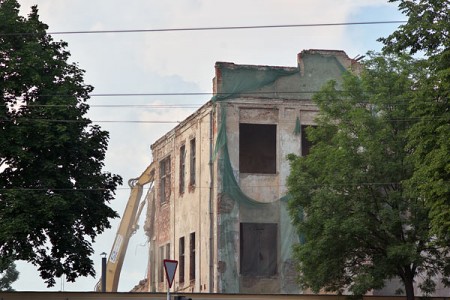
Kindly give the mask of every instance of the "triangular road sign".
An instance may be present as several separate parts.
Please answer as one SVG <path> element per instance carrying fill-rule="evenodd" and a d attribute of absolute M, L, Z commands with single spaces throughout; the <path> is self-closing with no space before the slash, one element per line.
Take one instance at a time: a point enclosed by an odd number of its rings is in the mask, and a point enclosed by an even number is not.
<path fill-rule="evenodd" d="M 170 289 L 171 287 L 175 276 L 177 265 L 178 265 L 178 261 L 174 260 L 168 260 L 166 259 L 163 261 L 165 270 L 166 276 L 169 286 Z"/>

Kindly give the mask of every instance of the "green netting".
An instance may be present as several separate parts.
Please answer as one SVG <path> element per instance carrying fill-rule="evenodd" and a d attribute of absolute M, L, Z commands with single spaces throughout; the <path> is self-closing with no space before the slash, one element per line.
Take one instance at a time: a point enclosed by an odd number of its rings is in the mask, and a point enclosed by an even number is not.
<path fill-rule="evenodd" d="M 215 147 L 214 154 L 214 159 L 215 159 L 220 149 L 221 151 L 220 168 L 222 177 L 222 193 L 226 194 L 232 199 L 239 202 L 241 204 L 249 206 L 260 205 L 264 205 L 274 201 L 266 202 L 262 202 L 254 199 L 248 196 L 243 192 L 238 183 L 235 177 L 231 163 L 228 150 L 226 128 L 226 110 L 222 104 L 221 109 L 221 122 Z M 280 200 L 287 201 L 289 196 L 286 195 L 276 200 Z"/>
<path fill-rule="evenodd" d="M 239 238 L 239 210 L 238 205 L 231 205 L 229 210 L 226 212 L 223 211 L 219 214 L 218 219 L 220 230 L 218 235 L 219 239 L 218 256 L 221 267 L 221 279 L 219 283 L 219 290 L 228 293 L 240 293 L 239 282 L 238 262 L 236 259 L 238 249 L 237 242 Z M 224 202 L 224 198 L 222 198 L 220 202 Z"/>
<path fill-rule="evenodd" d="M 221 118 L 213 156 L 214 160 L 218 158 L 219 170 L 222 184 L 219 208 L 219 259 L 221 263 L 221 281 L 219 289 L 231 293 L 242 293 L 239 269 L 239 257 L 240 223 L 244 220 L 258 220 L 269 223 L 276 220 L 278 228 L 278 235 L 275 243 L 279 242 L 278 253 L 277 270 L 281 284 L 280 290 L 271 292 L 294 293 L 299 293 L 299 287 L 295 284 L 296 270 L 296 265 L 292 257 L 292 245 L 304 242 L 304 236 L 299 236 L 291 221 L 287 206 L 288 199 L 287 195 L 275 200 L 264 199 L 259 201 L 245 194 L 239 185 L 239 180 L 235 175 L 230 158 L 227 139 L 227 132 L 226 103 L 243 96 L 251 97 L 253 93 L 257 98 L 274 99 L 279 98 L 294 100 L 311 99 L 313 92 L 320 89 L 325 82 L 339 78 L 346 70 L 335 57 L 318 54 L 307 54 L 302 57 L 302 71 L 298 68 L 283 68 L 244 66 L 236 66 L 232 64 L 217 65 L 220 73 L 217 84 L 218 94 L 213 97 L 212 101 L 219 106 Z M 300 118 L 297 118 L 292 133 L 294 135 L 301 134 Z M 283 91 L 280 98 L 277 94 L 278 89 Z M 260 216 L 268 216 L 267 220 Z"/>
<path fill-rule="evenodd" d="M 300 135 L 301 133 L 301 125 L 299 117 L 297 117 L 296 120 L 295 127 L 293 133 L 296 135 Z"/>
<path fill-rule="evenodd" d="M 230 293 L 237 292 L 241 292 L 239 277 L 239 259 L 236 259 L 236 252 L 239 251 L 238 242 L 240 237 L 239 227 L 240 219 L 239 215 L 245 210 L 253 210 L 257 213 L 269 213 L 279 216 L 279 236 L 278 238 L 281 246 L 276 248 L 280 251 L 279 260 L 271 262 L 277 264 L 278 271 L 282 284 L 282 292 L 287 293 L 298 293 L 300 288 L 295 284 L 296 270 L 295 263 L 292 257 L 292 246 L 300 240 L 295 228 L 292 224 L 288 213 L 287 206 L 288 194 L 276 200 L 269 202 L 262 202 L 252 198 L 245 194 L 240 187 L 233 171 L 228 150 L 226 127 L 226 107 L 221 103 L 220 108 L 221 118 L 220 125 L 214 152 L 214 159 L 219 156 L 219 165 L 222 182 L 222 201 L 229 201 L 232 203 L 227 205 L 229 209 L 220 213 L 219 220 L 220 228 L 219 255 L 222 262 L 225 262 L 226 267 L 222 274 L 221 289 Z M 224 200 L 225 196 L 229 200 Z"/>
<path fill-rule="evenodd" d="M 212 100 L 222 102 L 228 99 L 237 97 L 243 93 L 255 91 L 273 83 L 281 77 L 295 75 L 299 72 L 298 68 L 265 67 L 243 66 L 239 66 L 239 71 L 232 67 L 224 68 L 220 68 L 221 78 L 220 94 L 214 96 Z M 234 175 L 230 160 L 227 143 L 226 122 L 226 114 L 225 105 L 220 105 L 221 120 L 213 157 L 215 160 L 220 149 L 221 151 L 221 157 L 220 166 L 222 177 L 222 192 L 241 204 L 248 205 L 263 205 L 267 203 L 258 201 L 247 196 L 241 189 Z M 270 97 L 270 94 L 259 94 L 258 97 L 266 96 Z M 277 200 L 287 200 L 286 196 Z"/>
<path fill-rule="evenodd" d="M 227 68 L 220 68 L 222 81 L 221 93 L 213 97 L 211 101 L 222 101 L 246 92 L 257 90 L 274 82 L 281 77 L 293 75 L 298 73 L 298 68 L 266 68 L 262 67 L 258 69 L 248 66 L 239 66 L 239 70 L 237 73 L 235 70 Z"/>

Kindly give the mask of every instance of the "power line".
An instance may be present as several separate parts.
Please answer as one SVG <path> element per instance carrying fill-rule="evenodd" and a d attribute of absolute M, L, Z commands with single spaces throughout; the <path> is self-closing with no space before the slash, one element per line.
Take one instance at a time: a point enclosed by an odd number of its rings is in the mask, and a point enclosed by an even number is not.
<path fill-rule="evenodd" d="M 167 93 L 163 92 L 159 93 L 151 92 L 144 93 L 92 93 L 88 96 L 92 98 L 99 97 L 130 97 L 153 96 L 227 96 L 233 94 L 233 93 L 221 92 L 181 92 Z M 322 92 L 322 90 L 304 90 L 302 91 L 259 91 L 239 92 L 234 93 L 238 96 L 244 95 L 286 95 L 307 94 L 311 94 L 315 93 Z M 53 93 L 55 94 L 42 94 L 36 95 L 39 97 L 75 97 L 72 95 Z M 342 90 L 335 90 L 334 93 L 347 93 L 350 91 Z M 392 90 L 390 91 L 394 92 L 397 90 Z"/>
<path fill-rule="evenodd" d="M 236 95 L 278 95 L 280 94 L 285 95 L 308 94 L 322 92 L 322 90 L 303 90 L 301 91 L 246 91 L 230 93 L 231 92 L 188 92 L 160 93 L 149 92 L 147 93 L 92 93 L 88 95 L 91 97 L 123 97 L 146 96 L 209 96 L 227 96 L 235 94 Z M 61 96 L 72 97 L 72 95 L 58 94 L 44 94 L 39 96 L 45 97 L 56 96 Z M 346 90 L 336 90 L 332 92 L 339 93 L 347 93 L 351 91 Z M 403 89 L 396 89 L 399 91 L 403 91 Z M 391 90 L 392 92 L 397 91 L 395 90 Z"/>
<path fill-rule="evenodd" d="M 160 124 L 179 124 L 183 121 L 163 120 L 81 120 L 47 119 L 37 119 L 19 118 L 21 119 L 7 120 L 0 120 L 0 123 L 13 122 L 37 122 L 60 123 L 121 123 Z M 415 117 L 407 117 L 403 118 L 386 118 L 386 120 L 398 122 L 423 121 L 447 120 L 447 117 L 431 117 L 427 118 Z M 297 121 L 293 120 L 291 121 L 279 121 L 275 124 L 293 124 Z"/>
<path fill-rule="evenodd" d="M 232 93 L 228 93 L 222 92 L 223 93 L 203 92 L 191 92 L 159 93 L 149 92 L 147 93 L 93 93 L 89 94 L 89 98 L 103 98 L 138 97 L 156 97 L 179 96 L 220 96 L 228 96 Z M 242 96 L 251 95 L 265 95 L 269 96 L 286 95 L 311 94 L 320 92 L 320 90 L 310 90 L 308 91 L 272 91 L 264 92 L 266 91 L 243 92 L 236 93 L 236 95 Z M 55 93 L 50 94 L 40 94 L 35 96 L 38 98 L 47 98 L 54 97 L 69 98 L 73 98 L 74 95 Z M 183 104 L 188 106 L 191 105 L 201 105 L 199 104 Z M 336 92 L 342 92 L 341 90 Z M 37 104 L 32 106 L 38 106 Z M 285 98 L 288 100 L 290 98 Z"/>
<path fill-rule="evenodd" d="M 91 108 L 122 108 L 126 107 L 135 108 L 143 108 L 162 109 L 185 108 L 198 108 L 202 105 L 200 104 L 186 104 L 184 105 L 180 104 L 176 104 L 170 105 L 172 104 L 163 105 L 141 104 L 107 104 L 103 105 L 89 104 L 90 109 Z M 77 105 L 63 104 L 31 104 L 26 106 L 30 107 L 74 107 Z"/>
<path fill-rule="evenodd" d="M 81 191 L 105 191 L 110 189 L 102 188 L 54 188 L 48 187 L 32 188 L 12 187 L 10 188 L 0 188 L 0 191 L 61 191 L 72 191 L 76 192 Z M 387 185 L 402 184 L 399 182 L 363 182 L 359 183 L 347 183 L 337 184 L 339 183 L 331 184 L 321 184 L 299 185 L 302 186 L 320 186 L 324 187 L 331 186 L 349 187 L 368 186 L 376 185 L 377 186 Z M 242 187 L 249 188 L 269 188 L 286 187 L 286 185 L 277 184 L 273 185 L 246 185 Z M 114 190 L 131 190 L 131 188 L 127 187 L 118 187 Z M 196 186 L 196 188 L 210 189 L 210 186 Z M 216 188 L 220 188 L 219 186 L 215 186 Z"/>
<path fill-rule="evenodd" d="M 0 123 L 7 122 L 37 122 L 60 123 L 142 123 L 161 124 L 172 123 L 176 124 L 181 123 L 181 121 L 165 120 L 144 120 L 140 121 L 136 120 L 82 120 L 55 119 L 38 119 L 20 118 L 20 120 L 0 120 Z"/>
<path fill-rule="evenodd" d="M 291 24 L 287 25 L 266 25 L 244 26 L 234 26 L 212 27 L 202 27 L 180 28 L 145 29 L 116 30 L 103 30 L 81 31 L 69 31 L 51 32 L 48 34 L 87 34 L 110 33 L 130 33 L 153 32 L 164 32 L 187 31 L 199 31 L 222 30 L 233 30 L 256 29 L 283 28 L 308 27 L 342 26 L 363 25 L 392 24 L 405 23 L 407 21 L 375 21 L 373 22 L 354 22 L 332 23 Z"/>
<path fill-rule="evenodd" d="M 150 92 L 146 93 L 93 93 L 89 94 L 89 97 L 130 97 L 153 96 L 215 96 L 227 96 L 233 93 L 220 92 L 222 93 L 204 92 L 189 92 L 159 93 Z M 292 94 L 290 95 L 301 94 L 308 94 L 320 92 L 320 90 L 308 90 L 304 91 L 269 91 L 239 92 L 235 93 L 238 95 L 252 95 L 256 94 L 261 95 Z M 39 97 L 75 97 L 72 95 L 53 93 L 55 94 L 42 94 L 36 95 Z M 345 92 L 339 90 L 335 92 Z"/>
<path fill-rule="evenodd" d="M 183 109 L 198 109 L 206 103 L 191 103 L 189 104 L 88 104 L 90 108 L 138 108 L 161 109 L 174 109 L 178 108 Z M 76 107 L 78 104 L 27 104 L 26 107 L 42 107 L 46 108 L 48 107 L 63 108 Z M 391 106 L 405 106 L 411 103 L 411 99 L 405 99 L 403 100 L 399 99 L 396 101 L 390 101 L 389 103 L 385 103 L 382 105 Z M 311 100 L 307 99 L 307 100 L 302 100 L 307 102 L 300 104 L 304 107 L 317 107 L 317 104 L 311 103 Z M 360 102 L 357 104 L 375 104 L 366 100 L 365 102 Z M 301 100 L 292 99 L 295 101 L 302 101 Z"/>
<path fill-rule="evenodd" d="M 117 33 L 123 33 L 168 32 L 197 31 L 226 30 L 245 30 L 262 29 L 287 28 L 310 27 L 319 27 L 342 26 L 369 25 L 395 24 L 406 23 L 406 21 L 393 20 L 395 21 L 376 21 L 354 22 L 325 23 L 294 24 L 266 25 L 235 26 L 200 27 L 163 28 L 155 29 L 130 29 L 108 30 L 91 30 L 69 31 L 59 31 L 49 32 L 47 33 L 53 35 L 76 34 L 94 34 Z M 1 33 L 0 36 L 23 35 L 33 35 L 37 33 L 25 32 L 20 33 Z"/>
<path fill-rule="evenodd" d="M 91 97 L 125 97 L 144 96 L 188 96 L 209 95 L 214 95 L 214 93 L 212 92 L 178 92 L 176 93 L 92 93 L 88 95 Z M 45 95 L 43 96 L 47 96 L 49 95 Z"/>

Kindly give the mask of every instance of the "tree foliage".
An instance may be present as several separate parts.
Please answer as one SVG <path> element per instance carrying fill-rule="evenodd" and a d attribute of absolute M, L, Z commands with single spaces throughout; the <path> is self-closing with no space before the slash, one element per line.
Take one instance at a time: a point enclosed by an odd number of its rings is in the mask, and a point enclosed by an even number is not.
<path fill-rule="evenodd" d="M 0 0 L 0 216 L 0 271 L 5 270 L 7 261 L 25 260 L 37 266 L 41 276 L 49 286 L 55 285 L 55 277 L 66 276 L 67 280 L 74 281 L 79 276 L 94 275 L 93 263 L 89 256 L 93 253 L 92 244 L 96 236 L 110 226 L 109 219 L 118 216 L 106 203 L 112 200 L 116 186 L 122 182 L 120 176 L 102 171 L 109 135 L 85 116 L 89 108 L 86 102 L 93 88 L 83 82 L 83 71 L 74 63 L 68 63 L 69 55 L 64 41 L 55 41 L 46 32 L 47 26 L 40 21 L 37 8 L 33 7 L 27 18 L 18 15 L 19 4 L 14 0 Z"/>
<path fill-rule="evenodd" d="M 14 290 L 11 285 L 19 278 L 19 273 L 16 268 L 16 266 L 14 262 L 10 262 L 3 273 L 0 273 L 0 291 L 14 291 Z"/>
<path fill-rule="evenodd" d="M 410 129 L 408 148 L 413 154 L 411 158 L 414 163 L 415 170 L 409 184 L 411 194 L 426 200 L 430 210 L 432 232 L 444 246 L 450 243 L 450 107 L 449 103 L 450 93 L 450 2 L 446 0 L 416 0 L 412 1 L 400 0 L 390 0 L 390 2 L 399 2 L 399 8 L 408 18 L 408 22 L 386 38 L 379 39 L 385 44 L 384 51 L 388 53 L 399 53 L 406 51 L 412 54 L 423 51 L 427 59 L 427 67 L 430 72 L 428 78 L 423 78 L 417 88 L 409 107 L 413 114 L 419 121 Z"/>
<path fill-rule="evenodd" d="M 439 55 L 450 48 L 450 3 L 446 0 L 389 0 L 389 2 L 398 2 L 400 11 L 408 17 L 407 23 L 387 37 L 378 39 L 385 44 L 384 51 L 392 53 L 400 53 L 406 50 L 412 54 L 422 51 L 428 56 Z"/>
<path fill-rule="evenodd" d="M 310 288 L 315 292 L 348 290 L 355 294 L 363 294 L 369 290 L 383 288 L 386 279 L 401 278 L 408 300 L 414 297 L 413 283 L 418 273 L 426 278 L 420 286 L 425 293 L 434 289 L 433 276 L 439 274 L 450 275 L 449 248 L 439 248 L 433 244 L 429 234 L 429 209 L 424 200 L 408 193 L 404 182 L 412 177 L 414 163 L 409 159 L 410 153 L 407 149 L 409 131 L 414 125 L 416 119 L 407 108 L 414 97 L 414 91 L 418 83 L 429 75 L 423 61 L 417 61 L 407 56 L 395 57 L 373 56 L 364 64 L 365 69 L 360 76 L 345 74 L 342 85 L 331 81 L 313 98 L 319 109 L 317 128 L 308 130 L 308 135 L 314 144 L 309 155 L 304 157 L 290 156 L 291 173 L 288 179 L 288 186 L 292 199 L 289 204 L 290 213 L 299 232 L 305 235 L 305 243 L 297 246 L 294 251 L 299 264 L 300 282 L 304 288 Z M 298 213 L 301 209 L 306 215 L 302 218 Z"/>

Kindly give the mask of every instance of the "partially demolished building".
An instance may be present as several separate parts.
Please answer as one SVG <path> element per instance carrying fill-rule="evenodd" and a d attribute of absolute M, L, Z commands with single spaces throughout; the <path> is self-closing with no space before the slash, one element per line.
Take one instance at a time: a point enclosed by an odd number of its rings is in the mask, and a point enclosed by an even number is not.
<path fill-rule="evenodd" d="M 215 64 L 214 95 L 211 100 L 157 141 L 151 147 L 153 159 L 157 166 L 154 188 L 148 196 L 148 209 L 145 229 L 149 239 L 149 270 L 147 286 L 149 291 L 167 291 L 163 265 L 163 259 L 173 259 L 179 262 L 172 290 L 190 292 L 251 293 L 300 293 L 296 280 L 296 270 L 291 256 L 292 245 L 299 242 L 299 238 L 292 225 L 287 211 L 286 194 L 286 179 L 290 170 L 286 158 L 287 154 L 307 155 L 310 145 L 304 133 L 305 127 L 313 125 L 317 109 L 311 100 L 313 93 L 321 88 L 329 80 L 339 81 L 344 71 L 356 71 L 360 66 L 342 51 L 328 50 L 305 50 L 298 55 L 298 65 L 294 67 L 283 67 L 244 65 L 220 62 Z"/>

